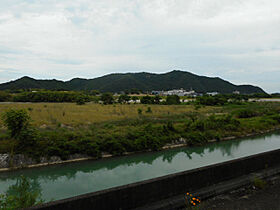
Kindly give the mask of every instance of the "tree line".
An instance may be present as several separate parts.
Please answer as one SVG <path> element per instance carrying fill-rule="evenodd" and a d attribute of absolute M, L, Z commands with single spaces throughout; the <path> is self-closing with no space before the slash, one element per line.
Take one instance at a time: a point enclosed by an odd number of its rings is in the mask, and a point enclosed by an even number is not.
<path fill-rule="evenodd" d="M 149 95 L 143 96 L 123 94 L 116 96 L 109 92 L 100 94 L 102 93 L 93 90 L 91 91 L 52 91 L 40 90 L 38 91 L 21 91 L 12 93 L 7 91 L 0 91 L 0 102 L 74 102 L 80 105 L 84 104 L 87 102 L 91 102 L 107 104 L 119 103 L 122 104 L 134 103 L 149 104 L 160 104 L 165 105 L 180 104 L 185 101 L 177 95 L 163 96 L 159 96 L 157 95 L 153 96 Z M 255 94 L 249 95 L 227 94 L 220 94 L 213 96 L 209 96 L 207 95 L 196 97 L 194 103 L 198 105 L 210 105 L 208 106 L 223 105 L 229 103 L 239 103 L 243 101 L 248 101 L 249 98 L 273 98 L 280 97 L 280 94 Z"/>

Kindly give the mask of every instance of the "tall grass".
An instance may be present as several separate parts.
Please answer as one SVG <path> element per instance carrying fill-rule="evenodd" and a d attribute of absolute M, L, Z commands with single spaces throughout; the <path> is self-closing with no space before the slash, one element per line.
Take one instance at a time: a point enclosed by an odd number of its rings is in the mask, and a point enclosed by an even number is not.
<path fill-rule="evenodd" d="M 176 115 L 195 111 L 193 106 L 189 105 L 171 105 L 167 106 L 159 105 L 151 105 L 133 104 L 127 105 L 123 104 L 109 105 L 105 105 L 89 103 L 81 106 L 71 103 L 17 103 L 13 104 L 0 104 L 0 115 L 8 109 L 11 108 L 16 108 L 21 109 L 23 108 L 28 110 L 35 126 L 63 124 L 71 126 L 84 125 L 95 123 L 125 120 L 127 120 L 139 118 L 138 109 L 147 110 L 149 105 L 151 108 L 152 112 L 143 112 L 141 117 L 147 116 L 153 118 L 162 117 L 160 116 Z M 199 112 L 204 113 L 214 112 L 218 107 L 204 107 L 199 110 Z M 3 126 L 3 122 L 0 121 L 0 127 Z"/>

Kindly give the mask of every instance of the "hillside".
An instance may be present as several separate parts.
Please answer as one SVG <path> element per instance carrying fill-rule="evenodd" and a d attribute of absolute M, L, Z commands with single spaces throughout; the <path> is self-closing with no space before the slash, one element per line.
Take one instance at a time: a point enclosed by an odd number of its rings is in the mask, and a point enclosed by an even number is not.
<path fill-rule="evenodd" d="M 28 77 L 23 77 L 17 80 L 1 84 L 0 85 L 0 90 L 4 90 L 8 89 L 12 90 L 19 89 L 27 89 L 31 88 L 52 90 L 56 89 L 75 90 L 98 90 L 102 92 L 117 92 L 134 89 L 145 91 L 160 90 L 166 90 L 182 88 L 189 90 L 191 88 L 197 92 L 201 92 L 203 93 L 216 91 L 222 93 L 231 93 L 236 90 L 237 90 L 244 94 L 259 93 L 265 93 L 262 89 L 258 87 L 250 85 L 235 85 L 220 78 L 215 77 L 215 78 L 196 75 L 188 72 L 175 70 L 170 72 L 162 74 L 144 73 L 146 72 L 137 73 L 111 74 L 92 79 L 84 79 L 76 78 L 69 81 L 47 80 L 38 80 Z"/>

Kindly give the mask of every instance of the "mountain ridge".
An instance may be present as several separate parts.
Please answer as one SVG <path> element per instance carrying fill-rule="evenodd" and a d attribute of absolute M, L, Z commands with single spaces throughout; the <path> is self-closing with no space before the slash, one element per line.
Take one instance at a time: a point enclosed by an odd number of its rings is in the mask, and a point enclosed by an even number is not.
<path fill-rule="evenodd" d="M 199 76 L 190 72 L 178 70 L 174 70 L 169 72 L 159 74 L 146 72 L 130 73 L 114 73 L 91 79 L 75 78 L 68 81 L 64 81 L 53 79 L 41 80 L 43 79 L 36 79 L 26 76 L 23 77 L 16 80 L 0 84 L 0 90 L 4 90 L 11 89 L 9 90 L 22 89 L 38 89 L 55 90 L 59 89 L 70 90 L 98 90 L 102 92 L 119 92 L 134 89 L 145 91 L 160 90 L 166 90 L 182 88 L 187 90 L 192 89 L 198 92 L 204 93 L 207 92 L 231 93 L 234 91 L 239 91 L 244 94 L 261 93 L 266 93 L 259 87 L 247 84 L 243 85 L 235 85 L 218 77 Z"/>

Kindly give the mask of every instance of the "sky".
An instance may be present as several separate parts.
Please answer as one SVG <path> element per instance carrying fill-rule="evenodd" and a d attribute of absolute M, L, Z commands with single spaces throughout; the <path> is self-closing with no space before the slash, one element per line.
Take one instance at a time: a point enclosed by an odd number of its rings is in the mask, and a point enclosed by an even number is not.
<path fill-rule="evenodd" d="M 280 92 L 280 0 L 139 0 L 0 0 L 0 83 L 17 79 L 23 76 L 28 76 L 38 79 L 51 79 L 68 80 L 76 77 L 85 78 L 93 78 L 112 73 L 139 72 L 146 72 L 161 73 L 173 70 L 182 70 L 205 76 L 220 77 L 235 84 L 251 84 L 259 86 L 268 92 Z"/>

